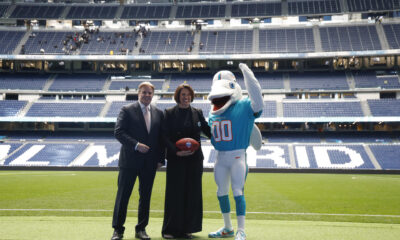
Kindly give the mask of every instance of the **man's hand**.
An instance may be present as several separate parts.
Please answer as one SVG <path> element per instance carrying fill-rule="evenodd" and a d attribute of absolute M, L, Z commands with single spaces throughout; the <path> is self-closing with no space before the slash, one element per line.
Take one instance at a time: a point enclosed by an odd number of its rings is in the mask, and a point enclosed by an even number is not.
<path fill-rule="evenodd" d="M 137 150 L 138 151 L 141 153 L 147 153 L 149 150 L 151 148 L 146 145 L 141 143 L 138 143 Z"/>

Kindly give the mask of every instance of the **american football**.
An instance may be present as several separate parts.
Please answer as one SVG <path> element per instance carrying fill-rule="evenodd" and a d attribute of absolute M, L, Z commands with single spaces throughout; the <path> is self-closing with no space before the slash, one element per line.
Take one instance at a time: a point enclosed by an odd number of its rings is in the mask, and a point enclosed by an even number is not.
<path fill-rule="evenodd" d="M 178 149 L 186 151 L 187 150 L 191 151 L 195 151 L 199 148 L 200 144 L 195 140 L 191 138 L 182 138 L 176 142 L 176 146 Z"/>

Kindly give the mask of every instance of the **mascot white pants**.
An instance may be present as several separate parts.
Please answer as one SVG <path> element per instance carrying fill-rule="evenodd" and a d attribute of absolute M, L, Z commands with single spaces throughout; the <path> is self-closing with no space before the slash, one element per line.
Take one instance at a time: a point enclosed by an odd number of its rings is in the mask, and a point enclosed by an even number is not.
<path fill-rule="evenodd" d="M 236 206 L 236 213 L 238 221 L 238 228 L 235 239 L 240 240 L 246 239 L 246 235 L 244 231 L 246 207 L 244 192 L 244 185 L 248 170 L 246 159 L 246 150 L 250 144 L 257 150 L 261 148 L 261 134 L 254 122 L 261 114 L 263 107 L 263 99 L 260 85 L 252 72 L 246 65 L 241 63 L 239 67 L 242 71 L 249 97 L 243 98 L 241 89 L 233 73 L 229 71 L 221 71 L 214 75 L 212 88 L 208 98 L 212 102 L 212 107 L 209 117 L 209 124 L 212 129 L 212 137 L 211 141 L 217 152 L 217 158 L 214 169 L 215 180 L 218 187 L 217 194 L 225 226 L 217 231 L 209 234 L 209 238 L 222 238 L 234 236 L 233 228 L 231 223 L 230 214 L 229 188 L 231 184 Z"/>

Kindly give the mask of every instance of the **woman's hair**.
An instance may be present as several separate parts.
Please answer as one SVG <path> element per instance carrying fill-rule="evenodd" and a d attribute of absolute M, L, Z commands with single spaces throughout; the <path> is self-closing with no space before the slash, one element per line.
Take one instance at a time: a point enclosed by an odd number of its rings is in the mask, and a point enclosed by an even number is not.
<path fill-rule="evenodd" d="M 190 93 L 191 97 L 191 102 L 193 102 L 194 98 L 194 92 L 193 88 L 188 84 L 185 83 L 181 84 L 176 88 L 174 95 L 174 99 L 179 105 L 180 101 L 179 97 L 182 89 L 188 89 Z"/>

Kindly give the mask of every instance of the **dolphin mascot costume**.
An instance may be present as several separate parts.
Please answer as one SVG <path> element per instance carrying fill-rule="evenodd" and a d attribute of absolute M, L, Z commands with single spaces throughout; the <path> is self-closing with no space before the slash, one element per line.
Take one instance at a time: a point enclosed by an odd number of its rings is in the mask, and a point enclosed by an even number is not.
<path fill-rule="evenodd" d="M 257 150 L 261 148 L 262 140 L 260 131 L 254 123 L 256 118 L 260 117 L 263 109 L 263 99 L 260 85 L 253 73 L 246 64 L 240 63 L 239 67 L 243 73 L 245 85 L 248 92 L 248 97 L 243 97 L 241 88 L 237 82 L 233 73 L 225 70 L 217 72 L 214 76 L 211 91 L 208 97 L 212 105 L 208 121 L 212 132 L 212 137 L 211 141 L 214 147 L 217 151 L 217 158 L 214 169 L 214 175 L 216 183 L 218 187 L 217 194 L 221 210 L 224 220 L 224 226 L 215 232 L 209 233 L 209 238 L 218 238 L 235 237 L 235 240 L 246 240 L 246 235 L 244 230 L 246 206 L 244 195 L 244 186 L 246 177 L 248 170 L 246 159 L 246 150 L 250 144 Z M 232 186 L 232 190 L 236 205 L 236 211 L 238 223 L 238 228 L 235 236 L 230 217 L 230 202 L 228 197 L 230 183 Z"/>

